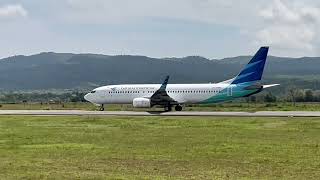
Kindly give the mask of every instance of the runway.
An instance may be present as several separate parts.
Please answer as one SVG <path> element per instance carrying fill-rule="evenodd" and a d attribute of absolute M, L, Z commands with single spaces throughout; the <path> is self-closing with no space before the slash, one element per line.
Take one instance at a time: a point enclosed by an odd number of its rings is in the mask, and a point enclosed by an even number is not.
<path fill-rule="evenodd" d="M 42 116 L 220 116 L 243 117 L 320 117 L 320 111 L 270 111 L 248 112 L 197 112 L 193 111 L 171 112 L 148 112 L 126 111 L 103 111 L 105 112 L 97 111 L 93 111 L 71 110 L 0 110 L 0 115 L 19 115 Z"/>

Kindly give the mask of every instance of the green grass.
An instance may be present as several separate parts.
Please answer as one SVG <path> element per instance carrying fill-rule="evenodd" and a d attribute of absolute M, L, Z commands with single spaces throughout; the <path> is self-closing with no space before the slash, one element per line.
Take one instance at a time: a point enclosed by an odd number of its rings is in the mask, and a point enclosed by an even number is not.
<path fill-rule="evenodd" d="M 298 103 L 294 106 L 290 103 L 279 102 L 277 103 L 251 103 L 227 102 L 219 104 L 199 105 L 187 105 L 184 107 L 184 111 L 244 111 L 248 112 L 263 111 L 320 111 L 320 103 Z M 53 104 L 43 104 L 35 103 L 33 104 L 3 104 L 0 106 L 0 110 L 44 110 L 71 110 L 75 109 L 82 110 L 97 110 L 99 108 L 90 103 L 75 103 Z M 156 111 L 163 110 L 163 108 L 133 108 L 132 105 L 106 105 L 106 110 L 109 111 Z"/>
<path fill-rule="evenodd" d="M 42 104 L 38 103 L 14 104 L 7 104 L 5 103 L 0 105 L 0 110 L 71 110 L 75 109 L 82 110 L 93 110 L 98 109 L 97 107 L 90 103 L 72 103 L 54 104 L 50 104 L 44 103 Z"/>
<path fill-rule="evenodd" d="M 86 116 L 72 117 L 46 117 L 0 116 L 0 179 L 119 179 L 249 179 L 318 179 L 320 175 L 320 118 L 239 118 L 217 117 L 93 117 Z"/>

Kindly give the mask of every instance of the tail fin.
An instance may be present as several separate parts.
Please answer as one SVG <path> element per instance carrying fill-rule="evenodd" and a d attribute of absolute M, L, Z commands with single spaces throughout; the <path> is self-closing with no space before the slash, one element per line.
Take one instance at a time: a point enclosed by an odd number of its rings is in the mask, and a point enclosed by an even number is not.
<path fill-rule="evenodd" d="M 269 48 L 270 47 L 261 47 L 257 53 L 255 55 L 240 73 L 239 75 L 235 77 L 232 83 L 232 84 L 236 84 L 248 82 L 257 81 L 261 80 L 265 64 L 266 61 Z"/>

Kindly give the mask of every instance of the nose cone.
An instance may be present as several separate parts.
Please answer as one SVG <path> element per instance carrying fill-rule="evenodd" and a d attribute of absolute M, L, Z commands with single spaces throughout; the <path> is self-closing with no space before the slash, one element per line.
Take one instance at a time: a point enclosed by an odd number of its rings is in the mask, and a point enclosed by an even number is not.
<path fill-rule="evenodd" d="M 84 98 L 86 100 L 90 102 L 92 102 L 93 98 L 92 100 L 92 96 L 91 93 L 89 93 L 85 95 Z"/>

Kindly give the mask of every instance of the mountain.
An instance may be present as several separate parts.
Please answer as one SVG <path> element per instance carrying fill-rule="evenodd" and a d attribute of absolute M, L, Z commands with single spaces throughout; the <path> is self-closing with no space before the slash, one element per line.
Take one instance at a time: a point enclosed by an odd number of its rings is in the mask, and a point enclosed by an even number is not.
<path fill-rule="evenodd" d="M 249 60 L 251 56 L 242 56 L 217 60 L 212 60 L 197 56 L 192 56 L 181 58 L 164 58 L 160 59 L 143 56 L 131 56 L 127 55 L 113 56 L 93 54 L 83 54 L 57 53 L 49 52 L 28 56 L 16 56 L 5 58 L 0 60 L 0 88 L 3 90 L 25 90 L 48 89 L 90 89 L 98 86 L 111 84 L 140 83 L 161 83 L 163 79 L 166 75 L 171 75 L 170 83 L 200 83 L 217 82 L 231 78 L 236 75 L 240 70 Z M 281 83 L 283 87 L 292 86 L 296 86 L 302 88 L 320 89 L 320 57 L 285 58 L 270 56 L 268 59 L 263 80 L 270 83 Z"/>

